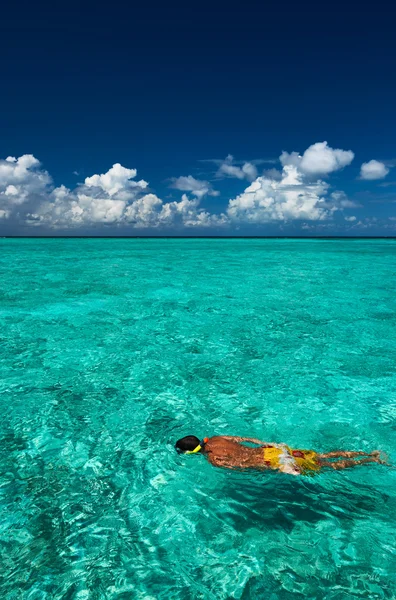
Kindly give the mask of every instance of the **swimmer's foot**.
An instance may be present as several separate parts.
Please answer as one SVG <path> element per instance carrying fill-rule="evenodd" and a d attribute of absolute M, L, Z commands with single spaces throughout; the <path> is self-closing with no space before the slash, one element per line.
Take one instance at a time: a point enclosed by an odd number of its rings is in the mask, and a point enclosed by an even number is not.
<path fill-rule="evenodd" d="M 378 464 L 389 465 L 388 456 L 383 452 L 378 450 L 373 452 L 369 454 L 375 459 Z"/>

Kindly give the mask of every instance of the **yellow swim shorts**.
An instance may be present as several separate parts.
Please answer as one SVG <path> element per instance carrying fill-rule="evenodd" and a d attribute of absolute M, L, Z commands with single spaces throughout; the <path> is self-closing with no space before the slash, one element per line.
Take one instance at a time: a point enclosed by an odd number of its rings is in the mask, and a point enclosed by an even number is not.
<path fill-rule="evenodd" d="M 280 469 L 286 458 L 288 461 L 292 460 L 300 470 L 302 474 L 306 474 L 308 472 L 316 472 L 320 470 L 320 464 L 317 457 L 317 453 L 311 450 L 302 450 L 289 448 L 288 446 L 284 446 L 280 447 L 268 447 L 263 449 L 264 461 L 267 466 L 272 469 Z"/>

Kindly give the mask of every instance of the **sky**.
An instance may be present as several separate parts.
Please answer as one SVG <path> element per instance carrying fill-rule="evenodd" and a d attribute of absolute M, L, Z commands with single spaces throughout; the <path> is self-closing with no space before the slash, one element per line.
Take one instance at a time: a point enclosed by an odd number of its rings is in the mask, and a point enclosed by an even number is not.
<path fill-rule="evenodd" d="M 391 4 L 313 3 L 213 2 L 130 3 L 70 2 L 62 4 L 44 1 L 37 3 L 5 3 L 0 24 L 1 75 L 0 112 L 0 235 L 193 235 L 298 235 L 396 236 L 396 78 L 395 9 Z"/>

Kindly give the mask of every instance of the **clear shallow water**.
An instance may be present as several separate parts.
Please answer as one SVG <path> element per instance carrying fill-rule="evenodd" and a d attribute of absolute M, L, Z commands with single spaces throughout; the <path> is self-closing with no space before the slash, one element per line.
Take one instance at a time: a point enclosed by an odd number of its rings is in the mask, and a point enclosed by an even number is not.
<path fill-rule="evenodd" d="M 294 478 L 279 474 L 245 474 L 214 469 L 201 457 L 179 457 L 172 448 L 175 440 L 186 434 L 206 435 L 221 434 L 249 435 L 322 451 L 334 449 L 384 450 L 396 464 L 396 241 L 208 240 L 4 240 L 0 241 L 0 511 L 0 598 L 20 600 L 179 599 L 336 599 L 396 597 L 395 519 L 396 515 L 396 471 L 378 465 L 322 474 L 314 478 Z"/>

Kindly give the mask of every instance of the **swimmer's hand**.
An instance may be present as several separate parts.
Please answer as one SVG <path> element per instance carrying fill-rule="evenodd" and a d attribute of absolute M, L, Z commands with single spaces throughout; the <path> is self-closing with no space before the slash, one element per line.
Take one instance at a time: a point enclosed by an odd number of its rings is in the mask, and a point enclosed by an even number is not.
<path fill-rule="evenodd" d="M 287 464 L 282 464 L 279 468 L 280 471 L 287 474 L 294 475 L 299 475 L 302 473 L 301 472 L 297 465 L 294 465 L 290 463 L 285 463 Z"/>

